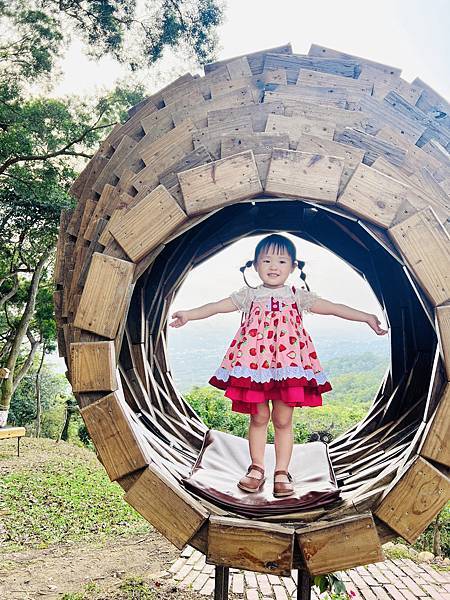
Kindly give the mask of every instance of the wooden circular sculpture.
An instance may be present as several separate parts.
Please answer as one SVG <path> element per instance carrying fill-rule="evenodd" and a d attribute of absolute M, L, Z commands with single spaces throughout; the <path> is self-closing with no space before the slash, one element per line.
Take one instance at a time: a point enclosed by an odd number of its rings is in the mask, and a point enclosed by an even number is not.
<path fill-rule="evenodd" d="M 399 69 L 315 45 L 304 55 L 293 54 L 289 45 L 207 65 L 204 77 L 185 75 L 130 110 L 128 121 L 115 127 L 71 188 L 78 206 L 62 214 L 55 275 L 59 349 L 84 419 L 108 475 L 125 489 L 125 499 L 180 549 L 188 543 L 205 553 L 210 563 L 284 574 L 297 567 L 316 575 L 382 560 L 381 544 L 399 535 L 412 543 L 449 500 L 450 435 L 450 313 L 449 160 L 450 125 L 449 104 L 419 78 L 410 84 L 401 78 Z M 175 389 L 165 348 L 169 305 L 191 269 L 243 236 L 284 230 L 330 249 L 366 277 L 384 310 L 391 330 L 391 362 L 365 419 L 329 444 L 329 454 L 343 495 L 337 506 L 281 515 L 267 519 L 246 519 L 188 492 L 181 483 L 198 456 L 207 427 Z"/>

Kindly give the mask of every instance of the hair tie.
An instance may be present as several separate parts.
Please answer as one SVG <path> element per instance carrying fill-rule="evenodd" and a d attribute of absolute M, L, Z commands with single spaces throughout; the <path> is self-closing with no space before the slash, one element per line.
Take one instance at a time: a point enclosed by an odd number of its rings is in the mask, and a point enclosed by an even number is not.
<path fill-rule="evenodd" d="M 300 277 L 304 283 L 306 287 L 307 290 L 310 291 L 310 289 L 307 283 L 306 282 L 306 275 L 303 271 L 303 267 L 306 265 L 305 261 L 298 261 L 297 259 L 297 263 L 300 270 Z"/>
<path fill-rule="evenodd" d="M 256 290 L 256 286 L 251 286 L 248 282 L 245 276 L 245 269 L 250 267 L 253 265 L 253 261 L 251 260 L 250 260 L 246 262 L 244 266 L 240 267 L 240 271 L 242 272 L 244 280 L 247 286 L 252 288 Z"/>

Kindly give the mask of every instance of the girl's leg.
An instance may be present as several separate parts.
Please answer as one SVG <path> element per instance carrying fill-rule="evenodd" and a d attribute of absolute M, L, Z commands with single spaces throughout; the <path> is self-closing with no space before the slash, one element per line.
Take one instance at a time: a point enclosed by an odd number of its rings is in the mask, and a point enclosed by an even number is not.
<path fill-rule="evenodd" d="M 270 417 L 270 410 L 268 402 L 257 403 L 258 413 L 250 415 L 250 421 L 248 437 L 249 443 L 249 449 L 252 463 L 264 468 L 264 458 L 267 435 L 267 430 Z M 248 474 L 262 479 L 262 474 L 258 471 L 253 469 Z"/>
<path fill-rule="evenodd" d="M 293 407 L 288 406 L 281 400 L 272 401 L 272 420 L 274 427 L 274 440 L 276 459 L 276 463 L 275 470 L 288 470 L 289 463 L 291 458 L 293 447 L 293 436 L 292 423 Z M 289 482 L 287 475 L 276 475 L 274 481 L 281 482 Z"/>

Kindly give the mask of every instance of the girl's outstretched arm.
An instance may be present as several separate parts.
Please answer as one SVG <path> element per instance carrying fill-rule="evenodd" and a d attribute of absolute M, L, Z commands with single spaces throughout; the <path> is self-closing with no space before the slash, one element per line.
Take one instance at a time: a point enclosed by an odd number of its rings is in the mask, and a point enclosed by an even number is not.
<path fill-rule="evenodd" d="M 381 328 L 381 323 L 376 315 L 355 309 L 344 304 L 336 303 L 323 299 L 317 299 L 311 306 L 310 311 L 314 313 L 337 316 L 348 320 L 365 322 L 379 335 L 385 335 L 388 331 Z"/>
<path fill-rule="evenodd" d="M 168 324 L 173 327 L 181 327 L 189 321 L 207 318 L 218 313 L 225 313 L 235 311 L 238 309 L 237 308 L 230 298 L 228 297 L 216 302 L 212 302 L 189 310 L 175 312 L 171 317 L 175 320 Z"/>

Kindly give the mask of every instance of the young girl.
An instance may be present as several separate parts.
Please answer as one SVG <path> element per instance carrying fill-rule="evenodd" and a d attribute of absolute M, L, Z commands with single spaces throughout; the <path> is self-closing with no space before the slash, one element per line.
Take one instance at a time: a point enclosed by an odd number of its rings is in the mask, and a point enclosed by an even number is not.
<path fill-rule="evenodd" d="M 387 334 L 376 315 L 360 311 L 343 304 L 331 302 L 310 291 L 305 281 L 306 277 L 302 270 L 305 263 L 297 260 L 295 246 L 288 238 L 277 234 L 266 236 L 257 244 L 253 261 L 249 261 L 241 268 L 246 284 L 245 269 L 253 265 L 263 283 L 254 288 L 247 285 L 223 299 L 190 310 L 176 311 L 170 326 L 179 327 L 191 320 L 203 319 L 216 314 L 240 310 L 243 314 L 242 321 L 219 367 L 209 381 L 212 386 L 225 390 L 225 396 L 232 400 L 232 411 L 250 414 L 248 438 L 251 462 L 246 474 L 236 485 L 247 492 L 257 492 L 265 482 L 264 460 L 268 421 L 272 418 L 275 435 L 274 443 L 276 458 L 273 493 L 277 497 L 292 495 L 294 489 L 288 468 L 293 448 L 292 416 L 294 407 L 323 405 L 321 394 L 332 389 L 319 361 L 311 337 L 303 326 L 302 311 L 337 316 L 349 320 L 365 322 L 379 335 Z M 308 290 L 288 286 L 284 283 L 298 265 L 300 269 L 300 276 Z M 271 415 L 268 404 L 270 399 L 273 405 Z"/>

